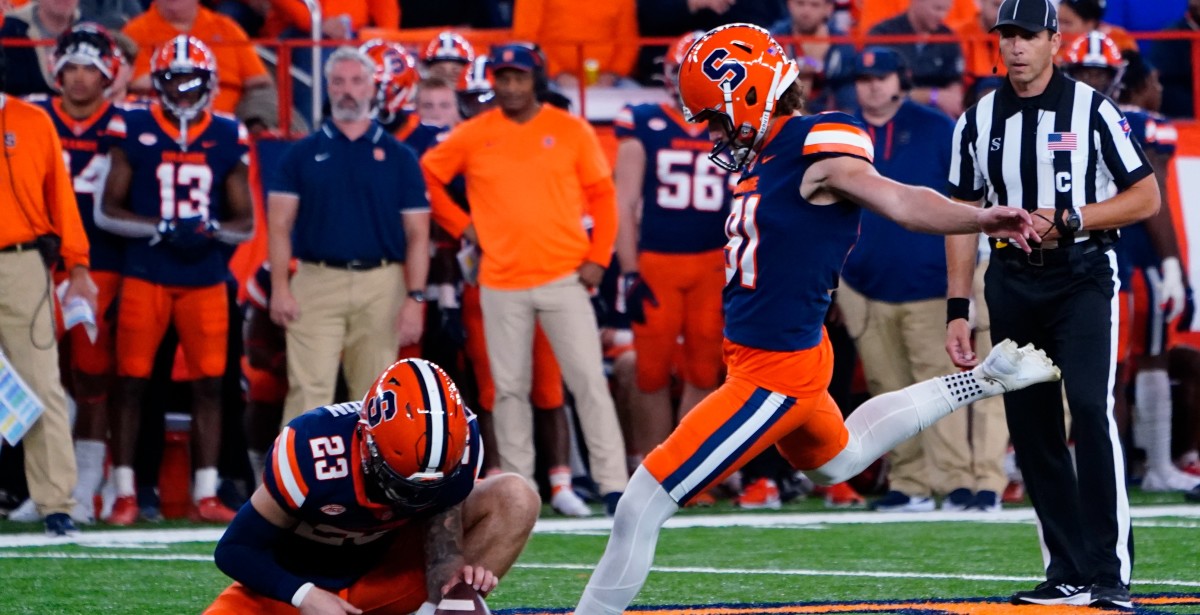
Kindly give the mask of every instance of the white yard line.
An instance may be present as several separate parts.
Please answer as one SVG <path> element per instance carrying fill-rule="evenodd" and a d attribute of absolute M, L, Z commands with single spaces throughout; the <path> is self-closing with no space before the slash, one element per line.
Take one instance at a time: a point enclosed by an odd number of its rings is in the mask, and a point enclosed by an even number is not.
<path fill-rule="evenodd" d="M 879 572 L 836 570 L 792 569 L 764 569 L 656 566 L 651 570 L 658 573 L 729 575 L 758 575 L 781 576 L 886 578 L 920 579 L 1028 583 L 1042 581 L 1042 577 L 1026 576 L 906 572 Z M 190 554 L 135 554 L 40 552 L 0 551 L 0 559 L 67 559 L 100 560 L 212 562 L 211 556 Z M 516 563 L 515 568 L 528 569 L 590 571 L 594 565 L 572 564 Z M 1200 581 L 1192 581 L 1153 579 L 1135 579 L 1134 584 L 1141 586 L 1146 585 L 1187 587 L 1191 588 L 1200 587 Z"/>
<path fill-rule="evenodd" d="M 988 523 L 1033 523 L 1035 519 L 1033 508 L 1020 508 L 991 513 L 946 512 L 908 513 L 844 512 L 756 514 L 742 513 L 718 515 L 683 515 L 672 518 L 664 525 L 668 529 L 707 527 L 735 527 L 817 529 L 822 525 L 860 524 L 965 522 Z M 144 530 L 93 530 L 86 528 L 72 539 L 53 538 L 38 534 L 0 534 L 0 549 L 78 544 L 82 546 L 111 547 L 141 544 L 165 544 L 195 542 L 216 542 L 224 532 L 223 528 L 191 528 Z M 1138 527 L 1190 528 L 1197 526 L 1184 519 L 1200 519 L 1200 506 L 1191 505 L 1131 507 L 1130 512 Z M 612 519 L 599 517 L 586 519 L 540 519 L 535 526 L 535 533 L 577 533 L 590 535 L 611 531 Z M 1166 517 L 1174 519 L 1149 521 Z"/>

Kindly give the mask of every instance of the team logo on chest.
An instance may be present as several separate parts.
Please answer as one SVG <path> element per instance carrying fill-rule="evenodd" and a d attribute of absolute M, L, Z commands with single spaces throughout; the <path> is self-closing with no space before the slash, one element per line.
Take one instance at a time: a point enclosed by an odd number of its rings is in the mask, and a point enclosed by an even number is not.
<path fill-rule="evenodd" d="M 332 516 L 340 515 L 346 511 L 345 507 L 341 505 L 337 504 L 328 504 L 320 508 L 321 512 L 327 515 Z"/>

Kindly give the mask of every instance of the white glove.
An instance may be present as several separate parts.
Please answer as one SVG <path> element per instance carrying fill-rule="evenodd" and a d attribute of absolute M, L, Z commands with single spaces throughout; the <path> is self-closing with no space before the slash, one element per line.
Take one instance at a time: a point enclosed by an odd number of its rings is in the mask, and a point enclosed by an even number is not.
<path fill-rule="evenodd" d="M 1185 310 L 1185 289 L 1180 261 L 1175 257 L 1168 257 L 1162 261 L 1160 268 L 1162 279 L 1158 294 L 1160 305 L 1165 311 L 1168 322 L 1174 321 Z"/>

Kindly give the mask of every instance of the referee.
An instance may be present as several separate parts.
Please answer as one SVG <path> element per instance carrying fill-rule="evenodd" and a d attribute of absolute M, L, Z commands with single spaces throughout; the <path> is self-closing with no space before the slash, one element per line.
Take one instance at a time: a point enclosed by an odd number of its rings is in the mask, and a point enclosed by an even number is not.
<path fill-rule="evenodd" d="M 984 205 L 1022 207 L 1031 213 L 1042 241 L 1028 254 L 1001 241 L 992 240 L 990 265 L 985 275 L 985 293 L 994 342 L 1007 338 L 1041 347 L 1061 367 L 1073 423 L 1076 460 L 1068 452 L 1060 384 L 1040 384 L 1004 396 L 1007 419 L 1017 459 L 1040 522 L 1046 582 L 1011 596 L 1014 604 L 1063 604 L 1132 609 L 1129 587 L 1133 557 L 1123 455 L 1112 406 L 1118 319 L 1116 260 L 1111 248 L 1118 228 L 1154 215 L 1160 202 L 1158 185 L 1143 153 L 1129 135 L 1129 126 L 1112 100 L 1064 75 L 1052 66 L 1060 44 L 1056 11 L 1049 0 L 1004 0 L 998 15 L 999 46 L 1008 74 L 999 90 L 984 97 L 961 117 L 955 129 L 950 173 L 951 197 Z M 948 298 L 947 352 L 959 367 L 975 366 L 967 317 L 977 245 L 971 236 L 947 238 Z"/>

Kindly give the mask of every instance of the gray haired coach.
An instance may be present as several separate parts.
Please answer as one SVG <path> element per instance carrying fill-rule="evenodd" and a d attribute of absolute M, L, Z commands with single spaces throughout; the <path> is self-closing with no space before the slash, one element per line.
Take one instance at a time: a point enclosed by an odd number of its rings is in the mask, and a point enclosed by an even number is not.
<path fill-rule="evenodd" d="M 1064 604 L 1133 609 L 1129 591 L 1133 554 L 1123 452 L 1112 410 L 1118 321 L 1116 258 L 1111 249 L 1118 236 L 1116 229 L 1155 214 L 1161 197 L 1151 168 L 1117 106 L 1101 93 L 1060 73 L 1052 64 L 1060 44 L 1056 12 L 1049 0 L 1006 0 L 1001 6 L 995 28 L 1008 75 L 1003 85 L 964 113 L 954 130 L 950 196 L 987 207 L 1008 206 L 1029 210 L 1042 240 L 1031 253 L 992 239 L 990 264 L 985 275 L 985 294 L 994 342 L 1007 338 L 1044 348 L 1063 373 L 1063 383 L 1039 384 L 1004 396 L 1007 420 L 1020 469 L 1040 522 L 1046 582 L 1011 596 L 1014 604 Z M 974 366 L 967 316 L 977 245 L 971 235 L 947 238 L 948 280 L 947 352 L 959 367 Z M 1073 421 L 1076 461 L 1068 452 L 1060 385 L 1064 386 Z"/>

